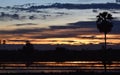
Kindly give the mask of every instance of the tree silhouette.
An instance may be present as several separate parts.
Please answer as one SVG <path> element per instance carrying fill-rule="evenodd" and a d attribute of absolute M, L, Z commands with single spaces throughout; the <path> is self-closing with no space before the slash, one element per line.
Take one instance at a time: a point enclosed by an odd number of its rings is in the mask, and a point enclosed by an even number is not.
<path fill-rule="evenodd" d="M 3 40 L 3 44 L 6 44 L 6 40 Z"/>
<path fill-rule="evenodd" d="M 102 12 L 104 13 L 100 13 L 97 17 L 98 18 L 96 22 L 97 23 L 97 27 L 101 33 L 104 33 L 105 37 L 105 49 L 106 47 L 106 34 L 110 32 L 112 29 L 113 25 L 111 20 L 113 19 L 112 15 L 107 12 Z"/>
<path fill-rule="evenodd" d="M 32 44 L 31 45 L 30 41 L 27 40 L 25 45 L 23 47 L 24 50 L 28 52 L 30 52 L 34 50 L 34 48 Z"/>
<path fill-rule="evenodd" d="M 34 52 L 34 48 L 32 44 L 31 45 L 30 41 L 27 40 L 25 45 L 23 47 L 23 51 L 24 49 L 23 53 L 25 54 L 25 58 L 27 62 L 26 61 L 26 66 L 30 66 L 28 65 L 32 64 L 33 59 L 34 57 L 33 56 Z"/>
<path fill-rule="evenodd" d="M 104 33 L 105 37 L 104 40 L 105 38 L 105 47 L 104 45 L 105 52 L 104 55 L 105 53 L 103 64 L 104 62 L 105 73 L 106 71 L 106 43 L 107 45 L 106 41 L 107 37 L 106 36 L 112 29 L 113 25 L 111 20 L 113 19 L 112 15 L 110 13 L 106 12 L 102 12 L 101 14 L 100 12 L 98 16 L 97 14 L 97 22 L 96 20 L 97 27 L 99 31 L 99 32 Z"/>

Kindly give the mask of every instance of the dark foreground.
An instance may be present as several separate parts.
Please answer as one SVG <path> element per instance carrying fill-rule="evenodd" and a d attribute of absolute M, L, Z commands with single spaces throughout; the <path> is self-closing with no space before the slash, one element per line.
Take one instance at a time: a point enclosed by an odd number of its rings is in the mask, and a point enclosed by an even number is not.
<path fill-rule="evenodd" d="M 42 61 L 42 62 L 51 61 L 59 62 L 68 61 L 102 61 L 106 63 L 104 64 L 112 64 L 112 60 L 113 61 L 119 62 L 120 60 L 120 51 L 119 49 L 117 50 L 110 49 L 106 50 L 83 50 L 79 51 L 73 50 L 68 50 L 63 48 L 59 48 L 59 49 L 47 51 L 31 50 L 18 50 L 14 51 L 0 50 L 0 62 L 1 62 L 0 64 L 3 64 L 5 62 L 27 62 L 28 66 L 33 62 Z M 90 72 L 82 71 L 81 73 L 81 71 L 65 73 L 64 72 L 60 73 L 44 73 L 42 72 L 38 73 L 40 72 L 34 73 L 30 72 L 22 73 L 0 73 L 0 75 L 20 75 L 18 74 L 23 75 L 120 75 L 120 71 L 118 68 L 118 72 Z"/>
<path fill-rule="evenodd" d="M 105 50 L 80 50 L 82 51 L 71 50 L 61 49 L 63 48 L 59 49 L 46 51 L 32 50 L 18 50 L 14 51 L 0 50 L 0 61 L 13 61 L 11 62 L 16 61 L 59 61 L 57 62 L 62 61 L 100 61 L 104 60 L 113 61 L 120 61 L 120 52 L 119 48 L 118 50 L 111 49 Z"/>
<path fill-rule="evenodd" d="M 0 74 L 1 75 L 120 75 L 120 73 L 116 73 L 110 72 L 112 73 L 108 72 L 110 73 L 105 72 L 107 73 L 104 72 L 102 73 L 88 72 L 73 72 L 69 73 L 14 73 Z"/>

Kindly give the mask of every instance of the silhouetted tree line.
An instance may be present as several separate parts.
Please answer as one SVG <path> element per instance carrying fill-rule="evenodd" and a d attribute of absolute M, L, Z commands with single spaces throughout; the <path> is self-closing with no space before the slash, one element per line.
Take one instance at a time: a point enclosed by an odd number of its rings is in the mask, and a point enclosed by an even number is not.
<path fill-rule="evenodd" d="M 118 72 L 105 72 L 107 73 L 103 72 L 87 72 L 81 71 L 78 71 L 74 72 L 69 72 L 55 73 L 50 72 L 52 73 L 43 73 L 45 72 L 39 73 L 15 73 L 15 74 L 28 75 L 119 75 L 120 73 Z M 4 74 L 7 75 L 11 75 L 11 73 L 6 73 L 8 74 Z M 2 75 L 4 75 L 3 73 Z M 14 74 L 13 73 L 13 75 L 14 75 Z"/>

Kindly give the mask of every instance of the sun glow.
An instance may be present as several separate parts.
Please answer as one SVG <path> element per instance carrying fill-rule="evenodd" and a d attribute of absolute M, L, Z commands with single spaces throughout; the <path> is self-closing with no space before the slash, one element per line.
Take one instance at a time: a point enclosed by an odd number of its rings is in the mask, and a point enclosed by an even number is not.
<path fill-rule="evenodd" d="M 32 36 L 30 35 L 23 35 L 26 37 L 20 37 L 16 35 L 16 37 L 15 38 L 10 35 L 5 35 L 4 37 L 6 36 L 10 38 L 7 38 L 9 39 L 5 38 L 7 41 L 7 44 L 24 44 L 25 42 L 25 40 L 29 40 L 32 42 L 30 43 L 37 44 L 51 44 L 52 45 L 59 44 L 74 45 L 82 45 L 93 44 L 97 44 L 104 43 L 104 35 L 100 34 L 101 35 L 97 34 L 99 35 L 94 35 L 94 37 L 90 35 L 84 35 L 80 37 L 75 37 L 61 38 L 50 38 L 36 39 L 32 39 L 28 37 L 25 36 Z M 107 43 L 114 44 L 120 44 L 120 40 L 119 39 L 120 35 L 116 35 L 111 34 L 107 35 L 108 39 L 107 38 Z M 1 38 L 2 40 L 2 37 Z"/>

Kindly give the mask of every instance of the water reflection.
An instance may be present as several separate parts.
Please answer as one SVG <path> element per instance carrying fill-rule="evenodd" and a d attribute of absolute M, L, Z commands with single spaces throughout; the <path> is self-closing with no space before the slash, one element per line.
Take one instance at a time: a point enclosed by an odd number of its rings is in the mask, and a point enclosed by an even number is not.
<path fill-rule="evenodd" d="M 5 72 L 9 73 L 8 72 L 12 73 L 25 72 L 37 72 L 35 73 L 39 72 L 43 72 L 47 73 L 52 72 L 70 72 L 83 71 L 87 72 L 91 71 L 94 72 L 92 71 L 99 72 L 103 72 L 104 70 L 104 66 L 102 62 L 100 61 L 68 61 L 64 62 L 33 62 L 31 65 L 27 66 L 26 65 L 24 62 L 0 62 L 1 63 L 0 66 L 0 73 L 7 73 Z M 108 65 L 110 64 L 107 64 L 107 71 L 112 72 L 118 72 L 120 69 L 120 62 L 118 61 L 113 61 L 112 64 Z"/>

